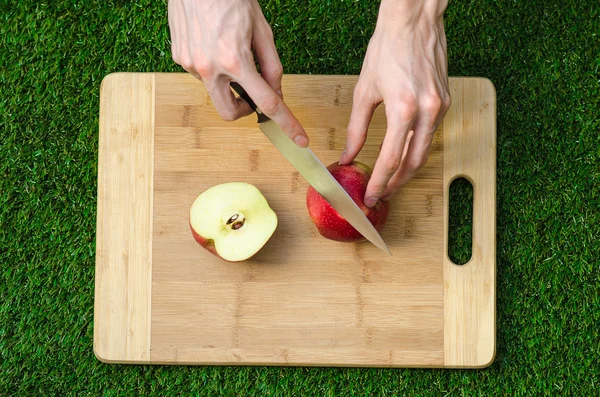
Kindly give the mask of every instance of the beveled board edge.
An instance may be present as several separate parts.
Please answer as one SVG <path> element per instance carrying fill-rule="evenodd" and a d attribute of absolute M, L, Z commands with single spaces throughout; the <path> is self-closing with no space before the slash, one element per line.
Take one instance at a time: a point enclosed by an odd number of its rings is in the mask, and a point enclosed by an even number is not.
<path fill-rule="evenodd" d="M 149 363 L 151 340 L 152 231 L 154 160 L 154 127 L 155 75 L 151 73 L 115 73 L 106 76 L 101 83 L 100 96 L 96 254 L 93 351 L 100 361 L 108 363 Z"/>
<path fill-rule="evenodd" d="M 460 86 L 457 80 L 450 80 L 450 88 L 453 104 L 446 115 L 444 125 L 444 325 L 444 368 L 483 368 L 493 363 L 496 352 L 496 94 L 494 85 L 490 80 L 482 78 L 460 78 Z M 449 187 L 452 181 L 459 177 L 464 177 L 470 181 L 473 187 L 472 257 L 467 264 L 458 267 L 448 258 Z"/>

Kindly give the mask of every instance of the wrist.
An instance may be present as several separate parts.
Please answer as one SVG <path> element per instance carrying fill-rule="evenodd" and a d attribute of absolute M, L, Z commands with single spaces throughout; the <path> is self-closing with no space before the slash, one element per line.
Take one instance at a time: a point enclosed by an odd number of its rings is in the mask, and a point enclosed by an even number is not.
<path fill-rule="evenodd" d="M 382 0 L 381 3 L 377 22 L 377 26 L 386 30 L 390 29 L 394 30 L 426 24 L 430 25 L 438 23 L 442 19 L 449 0 Z"/>

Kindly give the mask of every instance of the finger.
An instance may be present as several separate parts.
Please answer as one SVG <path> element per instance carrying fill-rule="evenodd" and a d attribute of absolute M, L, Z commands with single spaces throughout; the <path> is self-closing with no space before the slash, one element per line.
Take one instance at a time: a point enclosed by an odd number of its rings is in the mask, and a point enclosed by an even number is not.
<path fill-rule="evenodd" d="M 445 33 L 445 25 L 443 20 L 441 21 L 440 22 L 440 32 L 441 42 L 443 49 L 444 53 L 447 53 L 447 37 Z"/>
<path fill-rule="evenodd" d="M 400 167 L 388 183 L 388 186 L 382 195 L 382 199 L 387 200 L 414 177 L 421 168 L 425 166 L 429 156 L 432 142 L 435 132 L 447 109 L 441 96 L 436 93 L 430 95 L 424 96 L 420 104 L 419 119 L 415 121 L 415 129 L 412 137 L 407 140 L 405 148 L 405 152 Z"/>
<path fill-rule="evenodd" d="M 399 114 L 391 109 L 386 111 L 388 122 L 388 126 L 381 151 L 376 162 L 373 172 L 368 184 L 365 195 L 365 205 L 372 208 L 382 196 L 389 182 L 400 166 L 409 129 L 414 119 L 414 114 L 407 118 L 404 111 Z"/>
<path fill-rule="evenodd" d="M 236 98 L 230 88 L 229 81 L 228 79 L 223 78 L 217 80 L 216 84 L 210 84 L 208 90 L 214 106 L 223 120 L 228 121 L 233 121 L 250 114 L 253 112 L 248 103 L 240 98 Z"/>
<path fill-rule="evenodd" d="M 182 1 L 177 1 L 181 10 L 181 14 L 185 16 L 186 24 L 181 24 L 180 36 L 183 48 L 186 50 L 182 52 L 182 67 L 193 76 L 203 82 L 210 82 L 216 78 L 215 74 L 216 70 L 214 62 L 204 54 L 201 21 L 197 10 L 188 4 L 187 5 Z"/>
<path fill-rule="evenodd" d="M 437 63 L 439 65 L 439 76 L 441 83 L 440 91 L 442 102 L 442 110 L 436 123 L 437 125 L 443 119 L 451 104 L 451 99 L 450 95 L 448 75 L 447 68 L 448 66 L 446 53 L 443 48 L 439 47 L 437 57 L 438 58 Z M 444 40 L 445 43 L 445 37 Z"/>
<path fill-rule="evenodd" d="M 259 64 L 260 70 L 260 75 L 279 96 L 282 97 L 281 82 L 283 75 L 283 68 L 278 54 L 275 45 L 271 29 L 265 22 L 265 26 L 255 30 L 252 42 L 252 46 Z"/>
<path fill-rule="evenodd" d="M 308 138 L 306 133 L 298 121 L 284 102 L 283 100 L 259 74 L 258 74 L 255 68 L 254 71 L 246 74 L 238 81 L 253 100 L 259 109 L 281 127 L 284 132 L 300 147 L 308 147 Z"/>
<path fill-rule="evenodd" d="M 175 45 L 179 42 L 178 39 L 178 29 L 176 26 L 176 5 L 174 0 L 169 0 L 168 5 L 168 23 L 170 34 L 172 53 L 174 59 L 177 54 L 177 49 Z M 182 21 L 178 23 L 184 23 Z"/>
<path fill-rule="evenodd" d="M 427 162 L 431 149 L 431 145 L 434 135 L 432 131 L 417 129 L 410 140 L 406 145 L 406 153 L 399 168 L 389 181 L 386 189 L 382 195 L 382 200 L 388 200 L 403 186 L 413 178 L 416 174 Z"/>
<path fill-rule="evenodd" d="M 438 66 L 438 72 L 441 82 L 447 90 L 448 82 L 448 64 L 447 55 L 446 51 L 442 45 L 438 45 L 436 52 L 436 63 Z M 445 39 L 442 40 L 445 42 Z"/>
<path fill-rule="evenodd" d="M 449 87 L 448 72 L 447 42 L 445 33 L 443 20 L 440 23 L 440 32 L 439 43 L 436 49 L 436 63 L 438 70 L 438 74 L 441 85 L 438 90 L 441 94 L 443 106 L 440 121 L 444 117 L 446 112 L 450 106 L 451 102 Z"/>
<path fill-rule="evenodd" d="M 354 91 L 353 98 L 353 104 L 350 119 L 347 130 L 346 141 L 346 146 L 342 153 L 339 163 L 343 165 L 351 163 L 356 157 L 364 145 L 366 139 L 369 126 L 378 103 L 368 97 L 362 86 L 357 84 Z"/>
<path fill-rule="evenodd" d="M 169 26 L 171 34 L 171 42 L 172 58 L 175 63 L 179 65 L 188 72 L 194 74 L 192 57 L 189 51 L 188 38 L 188 31 L 187 22 L 185 18 L 185 11 L 180 1 L 169 1 L 168 8 L 169 6 Z"/>

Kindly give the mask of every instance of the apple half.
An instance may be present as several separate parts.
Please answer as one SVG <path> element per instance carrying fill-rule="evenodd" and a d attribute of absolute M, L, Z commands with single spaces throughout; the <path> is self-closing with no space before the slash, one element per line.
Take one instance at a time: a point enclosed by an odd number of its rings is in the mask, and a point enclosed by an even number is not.
<path fill-rule="evenodd" d="M 270 207 L 266 199 L 258 188 L 251 184 L 242 182 L 230 182 L 213 186 L 199 194 L 190 208 L 190 227 L 194 238 L 203 247 L 213 254 L 227 261 L 234 262 L 243 261 L 252 257 L 266 244 L 277 228 L 278 220 L 276 214 Z"/>

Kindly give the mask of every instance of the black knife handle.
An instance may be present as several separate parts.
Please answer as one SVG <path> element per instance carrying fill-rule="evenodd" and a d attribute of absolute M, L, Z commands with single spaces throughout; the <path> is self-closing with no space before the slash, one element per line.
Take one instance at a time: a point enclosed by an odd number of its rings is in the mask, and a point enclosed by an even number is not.
<path fill-rule="evenodd" d="M 257 113 L 258 119 L 258 123 L 262 123 L 270 120 L 270 118 L 261 112 L 257 107 L 255 103 L 252 99 L 247 93 L 241 85 L 236 82 L 231 82 L 230 85 L 233 90 L 243 99 L 249 104 L 253 111 Z"/>

